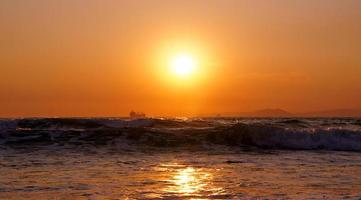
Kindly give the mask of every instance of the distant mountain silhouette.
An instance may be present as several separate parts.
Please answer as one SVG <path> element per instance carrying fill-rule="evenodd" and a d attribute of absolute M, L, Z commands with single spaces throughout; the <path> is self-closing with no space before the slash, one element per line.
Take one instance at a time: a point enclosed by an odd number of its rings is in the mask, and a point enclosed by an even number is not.
<path fill-rule="evenodd" d="M 298 115 L 305 117 L 361 117 L 361 110 L 351 109 L 337 109 L 333 110 L 328 110 L 313 112 L 303 113 Z"/>
<path fill-rule="evenodd" d="M 291 113 L 285 110 L 281 109 L 261 109 L 263 110 L 258 110 L 250 112 L 232 113 L 224 113 L 210 116 L 230 116 L 237 117 L 235 116 L 244 117 L 361 117 L 361 109 L 338 109 L 330 110 L 318 111 L 302 113 Z"/>

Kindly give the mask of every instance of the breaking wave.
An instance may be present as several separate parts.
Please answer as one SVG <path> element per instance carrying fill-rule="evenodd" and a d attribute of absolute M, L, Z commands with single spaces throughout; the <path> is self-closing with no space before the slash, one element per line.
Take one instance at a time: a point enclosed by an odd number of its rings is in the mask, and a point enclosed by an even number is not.
<path fill-rule="evenodd" d="M 229 146 L 236 147 L 253 147 L 271 149 L 310 150 L 322 150 L 361 151 L 361 129 L 359 119 L 246 119 L 242 118 L 226 119 L 222 118 L 210 119 L 142 119 L 134 120 L 114 118 L 104 119 L 91 118 L 87 119 L 75 118 L 53 118 L 49 119 L 10 119 L 0 120 L 0 146 L 7 147 L 30 146 L 39 145 L 43 146 L 52 145 L 75 145 L 80 148 L 84 144 L 98 147 L 124 145 L 164 148 L 181 147 Z"/>

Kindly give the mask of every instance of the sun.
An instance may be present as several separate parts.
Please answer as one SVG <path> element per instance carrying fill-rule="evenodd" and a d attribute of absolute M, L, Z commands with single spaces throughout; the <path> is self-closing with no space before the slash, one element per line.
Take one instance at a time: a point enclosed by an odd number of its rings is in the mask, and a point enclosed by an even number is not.
<path fill-rule="evenodd" d="M 170 61 L 170 68 L 171 72 L 180 77 L 187 77 L 191 75 L 195 70 L 197 66 L 197 63 L 194 57 L 188 54 L 178 54 L 174 56 L 173 56 L 171 60 Z"/>

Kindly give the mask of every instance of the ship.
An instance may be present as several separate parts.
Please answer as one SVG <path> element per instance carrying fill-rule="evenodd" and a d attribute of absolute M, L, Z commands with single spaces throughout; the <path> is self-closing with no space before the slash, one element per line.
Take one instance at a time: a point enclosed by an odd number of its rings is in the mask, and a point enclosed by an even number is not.
<path fill-rule="evenodd" d="M 132 119 L 139 119 L 146 118 L 146 115 L 142 112 L 136 112 L 132 110 L 129 114 L 129 117 Z"/>

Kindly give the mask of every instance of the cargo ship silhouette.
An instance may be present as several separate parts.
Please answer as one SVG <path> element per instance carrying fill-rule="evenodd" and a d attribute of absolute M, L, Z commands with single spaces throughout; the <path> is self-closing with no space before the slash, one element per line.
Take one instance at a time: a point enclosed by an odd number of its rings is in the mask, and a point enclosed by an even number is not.
<path fill-rule="evenodd" d="M 142 112 L 136 112 L 132 110 L 129 114 L 129 117 L 132 119 L 139 119 L 146 118 L 146 115 Z"/>

